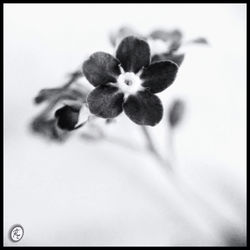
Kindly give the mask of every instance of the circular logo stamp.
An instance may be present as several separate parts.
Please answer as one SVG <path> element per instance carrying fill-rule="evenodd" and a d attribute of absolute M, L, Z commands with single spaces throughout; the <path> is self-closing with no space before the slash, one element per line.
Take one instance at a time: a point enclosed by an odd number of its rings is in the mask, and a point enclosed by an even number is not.
<path fill-rule="evenodd" d="M 24 230 L 22 226 L 20 225 L 14 225 L 10 230 L 10 238 L 13 242 L 17 242 L 21 240 L 24 234 Z"/>

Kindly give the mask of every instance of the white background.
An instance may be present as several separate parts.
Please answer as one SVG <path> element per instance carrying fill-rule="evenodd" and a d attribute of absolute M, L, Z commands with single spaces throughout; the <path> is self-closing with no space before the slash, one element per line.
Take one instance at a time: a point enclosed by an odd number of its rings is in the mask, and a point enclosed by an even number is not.
<path fill-rule="evenodd" d="M 228 245 L 243 241 L 246 233 L 246 5 L 240 4 L 200 4 L 146 4 L 142 5 L 134 4 L 84 4 L 80 5 L 34 4 L 4 4 L 4 237 L 5 245 L 189 245 Z M 184 62 L 180 69 L 175 83 L 160 96 L 167 108 L 175 97 L 182 98 L 186 105 L 186 114 L 182 123 L 174 135 L 174 143 L 176 160 L 175 177 L 165 173 L 156 160 L 143 150 L 144 139 L 139 127 L 133 124 L 125 115 L 121 115 L 115 124 L 109 126 L 109 133 L 127 140 L 132 144 L 139 145 L 141 150 L 135 151 L 107 141 L 95 143 L 87 142 L 75 135 L 67 143 L 60 145 L 31 134 L 28 128 L 29 123 L 40 109 L 31 102 L 41 88 L 58 86 L 66 80 L 65 76 L 83 62 L 87 56 L 96 51 L 104 51 L 113 53 L 108 37 L 111 32 L 117 29 L 122 25 L 129 25 L 141 33 L 146 34 L 156 28 L 170 29 L 179 28 L 183 31 L 186 39 L 201 36 L 206 37 L 210 45 L 189 48 Z M 165 117 L 160 124 L 150 130 L 160 151 L 168 156 L 170 152 L 165 144 L 170 136 L 164 127 Z M 23 239 L 17 243 L 12 243 L 8 237 L 8 231 L 13 224 L 21 223 L 25 230 Z"/>

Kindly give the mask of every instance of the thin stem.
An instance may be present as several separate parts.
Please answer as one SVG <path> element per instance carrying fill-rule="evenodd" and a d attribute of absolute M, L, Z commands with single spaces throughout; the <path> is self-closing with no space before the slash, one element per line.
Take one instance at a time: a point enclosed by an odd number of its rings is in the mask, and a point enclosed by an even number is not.
<path fill-rule="evenodd" d="M 83 75 L 81 71 L 79 70 L 77 70 L 70 74 L 71 78 L 63 85 L 62 89 L 66 89 L 73 83 L 81 77 L 83 77 Z"/>
<path fill-rule="evenodd" d="M 176 160 L 174 144 L 175 129 L 173 127 L 169 126 L 168 126 L 168 132 L 166 140 L 167 142 L 167 153 L 171 161 L 172 165 L 174 165 L 176 170 Z"/>
<path fill-rule="evenodd" d="M 166 168 L 171 171 L 173 170 L 171 165 L 169 161 L 163 158 L 160 153 L 159 153 L 155 147 L 151 136 L 146 126 L 141 126 L 142 130 L 147 141 L 147 147 L 148 149 L 155 157 L 161 164 L 162 165 Z"/>
<path fill-rule="evenodd" d="M 42 111 L 38 117 L 46 116 L 55 106 L 60 99 L 61 92 L 62 91 L 66 90 L 68 88 L 74 83 L 81 77 L 83 77 L 83 75 L 81 71 L 80 70 L 76 70 L 70 74 L 70 79 L 61 87 L 61 91 L 59 93 L 57 93 L 45 109 Z"/>

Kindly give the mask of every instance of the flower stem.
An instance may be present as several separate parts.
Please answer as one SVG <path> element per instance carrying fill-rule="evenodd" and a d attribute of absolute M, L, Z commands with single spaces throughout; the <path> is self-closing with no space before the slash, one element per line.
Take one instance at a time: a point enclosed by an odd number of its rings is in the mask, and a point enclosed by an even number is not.
<path fill-rule="evenodd" d="M 148 149 L 155 157 L 161 164 L 162 165 L 168 170 L 173 171 L 173 169 L 170 162 L 166 159 L 165 160 L 157 150 L 154 145 L 153 140 L 146 126 L 141 126 L 142 130 L 147 141 L 147 147 Z"/>
<path fill-rule="evenodd" d="M 60 93 L 56 94 L 49 104 L 48 105 L 40 114 L 38 117 L 46 116 L 54 107 L 60 99 L 61 92 L 65 90 L 71 86 L 74 83 L 81 77 L 83 77 L 83 75 L 81 71 L 79 70 L 75 70 L 74 72 L 70 73 L 70 77 L 68 81 L 61 87 L 61 89 Z"/>
<path fill-rule="evenodd" d="M 70 74 L 70 79 L 63 85 L 62 89 L 66 89 L 73 83 L 77 81 L 75 80 L 77 80 L 81 77 L 83 77 L 83 75 L 81 71 L 80 70 L 76 70 Z"/>

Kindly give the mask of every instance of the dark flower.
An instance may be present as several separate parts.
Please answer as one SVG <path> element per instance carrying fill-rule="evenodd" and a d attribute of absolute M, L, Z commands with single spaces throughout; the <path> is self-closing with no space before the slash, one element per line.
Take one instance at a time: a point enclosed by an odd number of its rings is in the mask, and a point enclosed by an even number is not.
<path fill-rule="evenodd" d="M 68 130 L 70 131 L 78 128 L 82 125 L 77 126 L 79 119 L 80 111 L 81 107 L 75 106 L 71 106 L 65 105 L 65 106 L 59 109 L 55 112 L 55 116 L 57 120 L 57 123 L 58 127 L 64 130 Z"/>
<path fill-rule="evenodd" d="M 150 49 L 147 42 L 132 36 L 130 36 L 123 39 L 119 45 L 116 52 L 116 58 L 109 54 L 104 52 L 97 52 L 91 55 L 90 58 L 83 63 L 83 72 L 90 83 L 96 87 L 87 97 L 87 102 L 91 113 L 103 118 L 113 118 L 117 116 L 124 110 L 127 115 L 131 120 L 140 125 L 147 125 L 154 126 L 161 120 L 163 113 L 163 108 L 160 99 L 154 94 L 162 91 L 172 84 L 177 74 L 178 66 L 174 63 L 170 61 L 166 61 L 150 64 Z"/>

